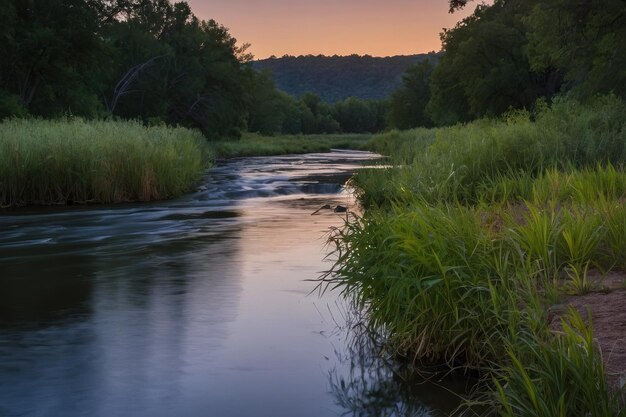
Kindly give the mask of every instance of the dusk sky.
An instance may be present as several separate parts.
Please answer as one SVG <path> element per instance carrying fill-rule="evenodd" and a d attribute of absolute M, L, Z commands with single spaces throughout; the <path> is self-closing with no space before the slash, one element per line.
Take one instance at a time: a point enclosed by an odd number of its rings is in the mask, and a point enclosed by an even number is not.
<path fill-rule="evenodd" d="M 405 55 L 440 50 L 439 34 L 444 27 L 453 27 L 458 21 L 472 12 L 476 4 L 472 3 L 465 10 L 449 15 L 447 0 L 321 0 L 314 1 L 294 0 L 187 0 L 195 14 L 202 19 L 213 19 L 230 29 L 230 33 L 241 43 L 252 43 L 251 51 L 258 60 L 273 55 L 323 54 L 328 55 L 368 54 L 376 56 Z"/>

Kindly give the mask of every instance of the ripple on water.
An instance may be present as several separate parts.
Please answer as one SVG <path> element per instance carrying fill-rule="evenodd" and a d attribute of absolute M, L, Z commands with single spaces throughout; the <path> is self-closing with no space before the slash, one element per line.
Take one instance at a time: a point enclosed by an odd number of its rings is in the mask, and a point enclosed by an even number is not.
<path fill-rule="evenodd" d="M 353 412 L 350 404 L 372 402 L 363 386 L 395 386 L 394 376 L 355 381 L 342 353 L 350 344 L 338 327 L 346 324 L 335 294 L 308 296 L 320 271 L 326 270 L 324 235 L 329 226 L 340 226 L 346 217 L 330 211 L 311 216 L 322 204 L 350 206 L 351 198 L 342 185 L 359 164 L 375 156 L 360 152 L 336 152 L 329 154 L 250 158 L 229 161 L 207 172 L 197 191 L 174 201 L 106 207 L 39 208 L 0 214 L 0 416 L 221 416 L 323 417 Z M 364 416 L 393 416 L 393 408 L 371 408 Z M 336 376 L 355 389 L 346 394 L 335 390 Z M 396 395 L 394 402 L 408 401 L 430 411 L 418 398 Z"/>

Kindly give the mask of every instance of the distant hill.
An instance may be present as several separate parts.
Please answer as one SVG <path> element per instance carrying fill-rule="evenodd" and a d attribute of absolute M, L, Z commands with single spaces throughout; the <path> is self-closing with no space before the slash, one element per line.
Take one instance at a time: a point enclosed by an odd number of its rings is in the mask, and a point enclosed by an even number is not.
<path fill-rule="evenodd" d="M 353 55 L 347 56 L 286 56 L 279 58 L 272 57 L 268 59 L 253 61 L 251 66 L 258 70 L 270 70 L 278 88 L 292 95 L 299 96 L 306 92 L 312 92 L 320 96 L 325 102 L 336 102 L 352 96 L 364 99 L 381 99 L 390 95 L 401 82 L 402 76 L 408 67 L 428 58 L 438 60 L 438 54 L 431 53 L 404 56 L 378 57 Z"/>

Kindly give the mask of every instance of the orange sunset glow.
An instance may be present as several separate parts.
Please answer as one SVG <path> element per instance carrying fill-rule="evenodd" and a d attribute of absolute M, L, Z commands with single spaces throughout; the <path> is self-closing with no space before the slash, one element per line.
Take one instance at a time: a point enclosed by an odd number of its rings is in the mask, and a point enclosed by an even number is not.
<path fill-rule="evenodd" d="M 195 14 L 202 19 L 213 19 L 230 29 L 230 33 L 241 43 L 252 43 L 250 50 L 259 60 L 270 56 L 313 54 L 335 55 L 366 54 L 378 56 L 405 55 L 439 50 L 441 46 L 439 34 L 443 28 L 452 27 L 461 19 L 470 14 L 476 5 L 471 4 L 464 11 L 448 14 L 448 2 L 444 0 L 392 0 L 384 1 L 362 0 L 327 0 L 315 1 L 293 0 L 269 0 L 263 1 L 241 0 L 187 0 Z"/>

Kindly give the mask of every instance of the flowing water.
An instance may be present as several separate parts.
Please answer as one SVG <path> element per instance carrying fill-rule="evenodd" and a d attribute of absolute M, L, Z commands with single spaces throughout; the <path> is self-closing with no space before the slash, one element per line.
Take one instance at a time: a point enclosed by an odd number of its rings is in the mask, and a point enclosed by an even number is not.
<path fill-rule="evenodd" d="M 430 385 L 402 384 L 396 374 L 380 364 L 376 355 L 349 336 L 350 313 L 335 293 L 310 294 L 321 271 L 327 269 L 325 235 L 329 227 L 341 225 L 346 215 L 327 210 L 311 215 L 322 204 L 349 206 L 354 203 L 342 184 L 359 165 L 372 160 L 373 155 L 359 152 L 335 153 L 231 160 L 208 172 L 198 191 L 178 200 L 152 204 L 56 209 L 35 209 L 0 213 L 0 416 L 103 416 L 147 416 L 282 417 L 444 415 L 455 405 L 454 397 Z"/>

